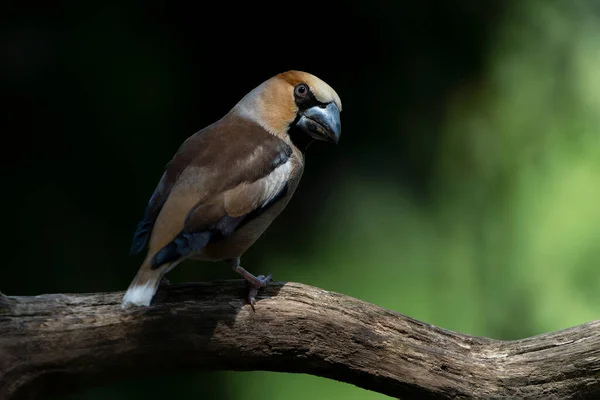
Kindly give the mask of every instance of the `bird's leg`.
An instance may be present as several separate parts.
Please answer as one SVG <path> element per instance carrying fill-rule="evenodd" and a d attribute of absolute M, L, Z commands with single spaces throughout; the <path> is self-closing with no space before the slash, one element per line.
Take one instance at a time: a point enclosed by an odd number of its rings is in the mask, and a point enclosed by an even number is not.
<path fill-rule="evenodd" d="M 248 296 L 248 300 L 253 310 L 255 311 L 255 306 L 254 308 L 256 302 L 255 298 L 257 294 L 259 289 L 264 287 L 268 284 L 271 279 L 271 275 L 270 274 L 266 276 L 262 275 L 255 276 L 240 266 L 240 258 L 236 258 L 228 261 L 234 271 L 238 273 L 250 284 L 250 288 Z"/>

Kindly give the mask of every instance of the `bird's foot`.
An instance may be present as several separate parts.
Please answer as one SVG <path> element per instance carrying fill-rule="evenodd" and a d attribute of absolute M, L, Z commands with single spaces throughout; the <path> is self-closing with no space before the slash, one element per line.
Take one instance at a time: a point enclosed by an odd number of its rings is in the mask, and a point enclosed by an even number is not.
<path fill-rule="evenodd" d="M 258 290 L 266 286 L 271 280 L 271 274 L 265 276 L 263 275 L 255 276 L 238 265 L 233 268 L 237 272 L 249 283 L 250 287 L 249 293 L 247 299 L 251 306 L 254 312 L 255 310 L 256 297 L 258 293 Z"/>
<path fill-rule="evenodd" d="M 254 312 L 255 308 L 256 299 L 255 299 L 259 289 L 265 287 L 271 280 L 272 276 L 270 274 L 266 276 L 260 275 L 256 277 L 256 281 L 252 282 L 248 281 L 251 287 L 249 291 L 248 297 L 248 301 Z"/>

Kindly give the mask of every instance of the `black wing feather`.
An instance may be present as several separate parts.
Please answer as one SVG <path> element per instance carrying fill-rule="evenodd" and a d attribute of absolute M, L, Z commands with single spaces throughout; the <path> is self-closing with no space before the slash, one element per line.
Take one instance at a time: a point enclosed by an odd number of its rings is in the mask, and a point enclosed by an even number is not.
<path fill-rule="evenodd" d="M 146 208 L 142 219 L 139 223 L 133 236 L 132 244 L 129 253 L 132 256 L 137 254 L 145 248 L 149 238 L 156 219 L 166 200 L 170 191 L 170 185 L 167 185 L 166 180 L 166 172 L 161 178 L 153 194 L 150 199 Z"/>
<path fill-rule="evenodd" d="M 181 257 L 189 255 L 192 251 L 196 252 L 201 251 L 204 246 L 208 243 L 211 238 L 211 232 L 204 231 L 206 232 L 192 233 L 180 233 L 176 238 L 154 255 L 151 261 L 151 266 L 153 270 L 169 262 L 175 261 Z"/>

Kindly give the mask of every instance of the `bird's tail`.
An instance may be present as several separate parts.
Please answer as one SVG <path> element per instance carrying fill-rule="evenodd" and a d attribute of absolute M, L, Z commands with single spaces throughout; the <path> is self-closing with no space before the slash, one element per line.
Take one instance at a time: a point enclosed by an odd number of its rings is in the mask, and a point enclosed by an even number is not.
<path fill-rule="evenodd" d="M 139 306 L 149 306 L 152 299 L 157 291 L 162 278 L 164 274 L 174 267 L 177 262 L 167 263 L 154 270 L 151 266 L 149 257 L 141 266 L 124 295 L 122 302 L 122 309 L 132 305 Z"/>

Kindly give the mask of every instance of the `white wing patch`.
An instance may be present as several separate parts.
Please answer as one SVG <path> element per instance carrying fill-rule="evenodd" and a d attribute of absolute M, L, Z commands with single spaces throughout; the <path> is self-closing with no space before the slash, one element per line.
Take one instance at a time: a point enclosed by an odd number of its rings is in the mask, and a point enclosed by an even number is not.
<path fill-rule="evenodd" d="M 289 180 L 292 169 L 292 162 L 290 158 L 287 161 L 276 168 L 267 176 L 259 180 L 264 186 L 264 193 L 258 205 L 262 207 L 275 198 L 283 189 Z"/>
<path fill-rule="evenodd" d="M 291 158 L 284 163 L 280 165 L 273 170 L 266 176 L 251 183 L 243 183 L 225 193 L 225 209 L 228 215 L 233 216 L 240 216 L 248 213 L 255 209 L 263 207 L 276 198 L 277 195 L 284 189 L 292 174 L 294 166 Z"/>

